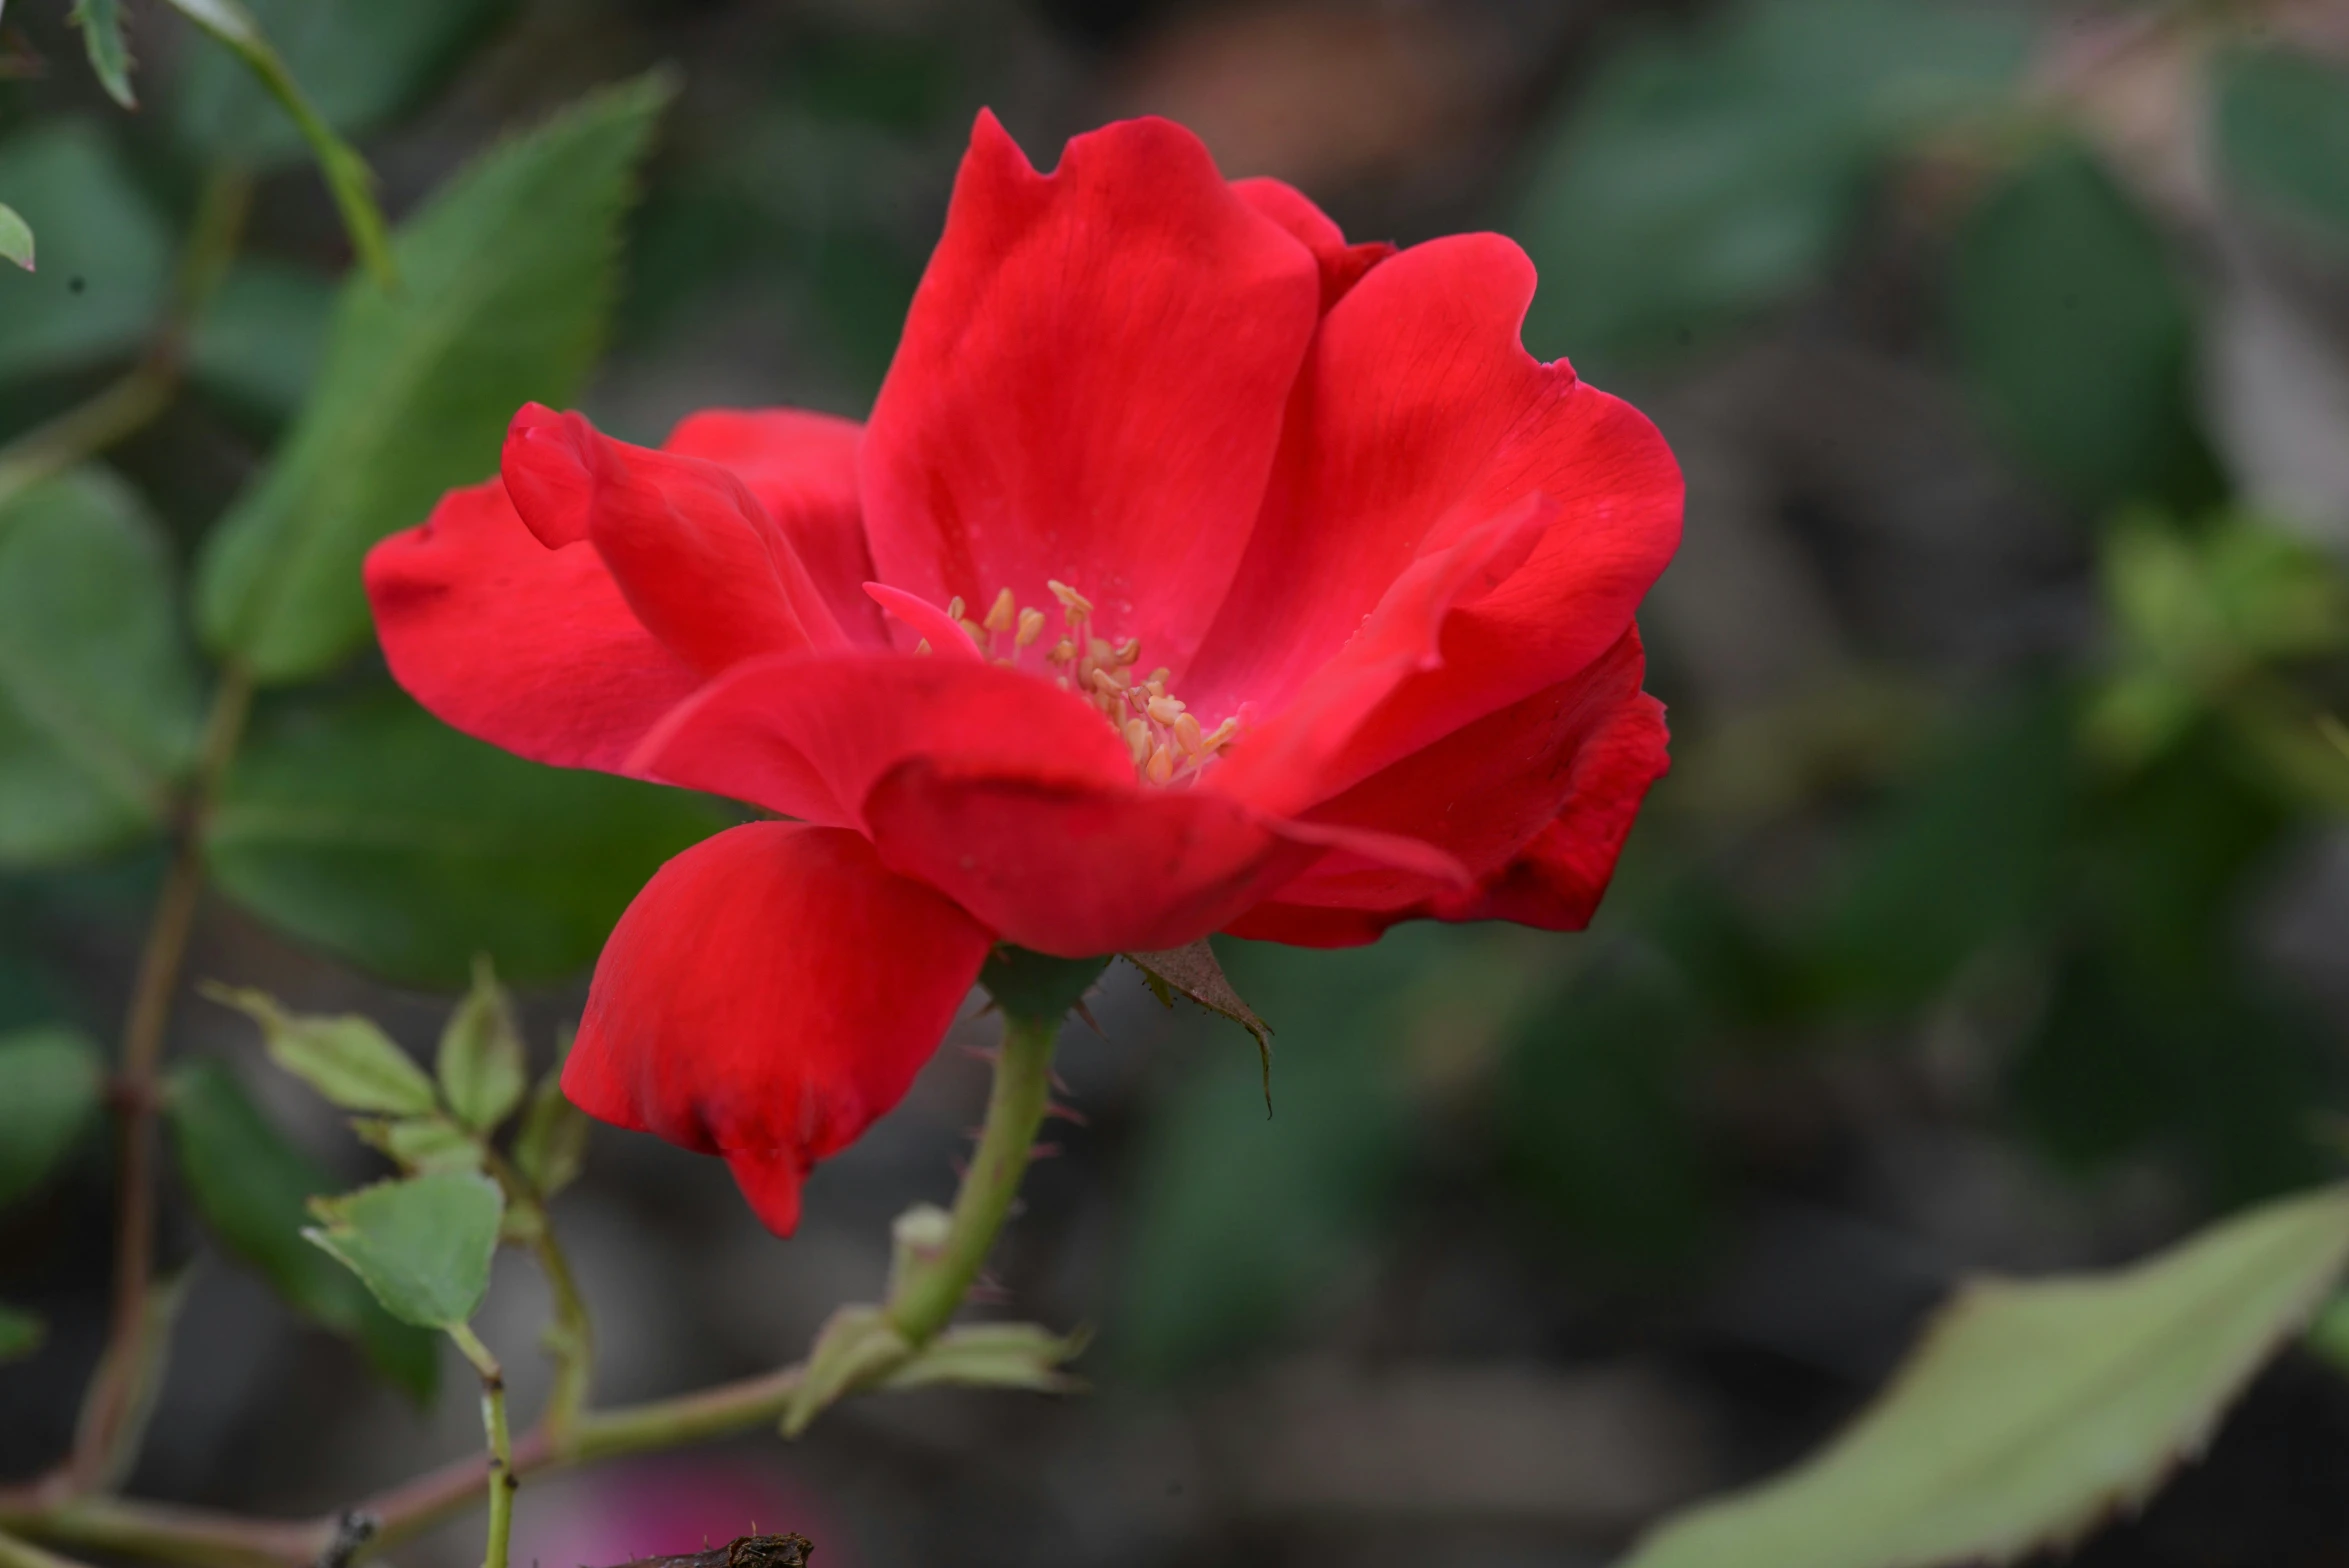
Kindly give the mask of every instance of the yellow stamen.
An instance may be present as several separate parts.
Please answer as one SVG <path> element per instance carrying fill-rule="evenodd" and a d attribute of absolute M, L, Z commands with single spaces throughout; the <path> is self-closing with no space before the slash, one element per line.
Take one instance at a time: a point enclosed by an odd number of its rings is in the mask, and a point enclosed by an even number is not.
<path fill-rule="evenodd" d="M 1006 587 L 1001 590 L 982 621 L 989 633 L 1001 633 L 1013 629 L 1017 612 L 1014 597 L 1010 588 Z"/>
<path fill-rule="evenodd" d="M 1177 714 L 1170 726 L 1176 741 L 1186 755 L 1195 758 L 1201 755 L 1203 744 L 1202 728 L 1197 718 L 1187 712 Z"/>
<path fill-rule="evenodd" d="M 1153 784 L 1162 785 L 1168 783 L 1173 774 L 1174 760 L 1171 751 L 1166 746 L 1162 745 L 1153 751 L 1144 767 L 1145 777 Z"/>
<path fill-rule="evenodd" d="M 1183 714 L 1185 707 L 1181 700 L 1160 696 L 1147 701 L 1146 707 L 1149 717 L 1161 724 L 1172 725 L 1178 716 Z"/>
<path fill-rule="evenodd" d="M 946 607 L 946 613 L 949 618 L 959 621 L 963 619 L 966 606 L 965 600 L 958 595 L 951 598 Z"/>
<path fill-rule="evenodd" d="M 1018 613 L 1015 637 L 1015 647 L 1025 648 L 1037 641 L 1044 629 L 1045 617 L 1041 611 L 1033 608 L 1024 608 Z"/>

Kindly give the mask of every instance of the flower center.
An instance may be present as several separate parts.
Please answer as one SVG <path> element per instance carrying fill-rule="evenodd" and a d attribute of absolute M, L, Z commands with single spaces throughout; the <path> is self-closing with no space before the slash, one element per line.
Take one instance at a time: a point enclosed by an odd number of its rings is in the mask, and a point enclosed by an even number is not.
<path fill-rule="evenodd" d="M 1239 717 L 1227 717 L 1210 730 L 1166 689 L 1170 671 L 1161 666 L 1145 676 L 1137 675 L 1142 650 L 1136 637 L 1114 644 L 1093 632 L 1093 602 L 1068 583 L 1047 582 L 1061 612 L 1058 635 L 1049 635 L 1048 613 L 1038 608 L 1017 606 L 1011 588 L 1001 588 L 982 618 L 972 619 L 959 595 L 945 609 L 990 661 L 1009 668 L 1029 668 L 1088 700 L 1126 743 L 1139 778 L 1157 786 L 1195 780 L 1240 730 Z M 916 653 L 931 651 L 925 639 Z"/>

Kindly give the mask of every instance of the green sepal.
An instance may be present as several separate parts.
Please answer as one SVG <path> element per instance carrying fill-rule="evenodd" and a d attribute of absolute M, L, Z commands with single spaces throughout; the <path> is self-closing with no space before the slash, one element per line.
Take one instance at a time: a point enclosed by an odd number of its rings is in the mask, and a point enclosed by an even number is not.
<path fill-rule="evenodd" d="M 1007 1015 L 1055 1025 L 1075 1006 L 1108 965 L 1110 956 L 1079 959 L 1057 958 L 1006 943 L 994 948 L 980 973 L 979 982 Z"/>

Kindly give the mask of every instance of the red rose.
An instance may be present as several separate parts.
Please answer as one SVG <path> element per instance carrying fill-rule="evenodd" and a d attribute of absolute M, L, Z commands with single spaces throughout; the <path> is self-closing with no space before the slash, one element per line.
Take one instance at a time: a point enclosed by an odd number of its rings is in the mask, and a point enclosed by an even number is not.
<path fill-rule="evenodd" d="M 1506 919 L 1557 930 L 1586 924 L 1645 791 L 1667 766 L 1662 708 L 1644 692 L 1634 609 L 1676 548 L 1683 486 L 1666 444 L 1642 415 L 1520 346 L 1534 269 L 1507 238 L 1464 234 L 1405 249 L 1348 244 L 1311 202 L 1277 181 L 1224 182 L 1196 138 L 1167 121 L 1128 121 L 1076 139 L 1046 177 L 982 114 L 892 369 L 866 425 L 795 411 L 698 413 L 652 452 L 535 405 L 515 417 L 499 480 L 448 495 L 425 524 L 376 547 L 365 577 L 391 670 L 416 699 L 457 728 L 546 763 L 604 769 L 732 796 L 794 820 L 736 827 L 675 858 L 637 897 L 603 952 L 564 1088 L 594 1116 L 723 1156 L 770 1227 L 792 1228 L 803 1174 L 898 1101 L 999 940 L 1067 957 L 1178 947 L 1216 930 L 1313 946 L 1362 943 L 1402 918 Z"/>

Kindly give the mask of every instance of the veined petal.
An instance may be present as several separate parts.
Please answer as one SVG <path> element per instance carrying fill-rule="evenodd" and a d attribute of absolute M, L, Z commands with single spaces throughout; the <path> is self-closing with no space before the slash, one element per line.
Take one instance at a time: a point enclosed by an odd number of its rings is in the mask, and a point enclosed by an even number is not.
<path fill-rule="evenodd" d="M 1091 706 L 1043 680 L 979 661 L 855 653 L 775 656 L 735 667 L 678 708 L 641 746 L 629 764 L 647 777 L 746 800 L 785 815 L 841 826 L 860 826 L 865 797 L 879 779 L 909 758 L 927 758 L 959 768 L 1074 783 L 1130 787 L 1134 774 L 1127 748 Z"/>
<path fill-rule="evenodd" d="M 1416 559 L 1454 544 L 1452 534 L 1538 492 L 1557 508 L 1555 520 L 1510 580 L 1446 620 L 1439 667 L 1411 675 L 1365 722 L 1323 783 L 1332 794 L 1459 726 L 1571 676 L 1613 645 L 1678 544 L 1682 487 L 1676 463 L 1652 425 L 1627 405 L 1579 382 L 1566 364 L 1541 365 L 1523 350 L 1518 331 L 1535 282 L 1530 264 L 1514 244 L 1496 235 L 1463 235 L 1412 247 L 1373 269 L 1325 318 L 1289 408 L 1282 450 L 1245 563 L 1183 690 L 1188 701 L 1215 712 L 1253 700 L 1270 716 L 1304 689 Z"/>
<path fill-rule="evenodd" d="M 798 824 L 758 823 L 736 828 L 689 849 L 662 868 L 623 915 L 599 962 L 582 1023 L 563 1073 L 563 1090 L 581 1109 L 602 1120 L 726 1159 L 746 1197 L 770 1230 L 787 1235 L 798 1223 L 801 1183 L 814 1162 L 841 1149 L 898 1102 L 951 1023 L 993 943 L 991 934 L 937 893 L 884 871 L 859 834 Z"/>
<path fill-rule="evenodd" d="M 676 426 L 662 450 L 716 463 L 739 477 L 792 544 L 843 631 L 854 642 L 883 647 L 887 633 L 861 588 L 874 574 L 863 526 L 855 466 L 863 427 L 854 421 L 804 410 L 781 408 L 752 410 L 706 410 L 689 415 Z"/>
<path fill-rule="evenodd" d="M 1232 181 L 1232 191 L 1259 213 L 1279 224 L 1313 252 L 1321 279 L 1321 308 L 1325 313 L 1373 267 L 1397 252 L 1393 244 L 1381 241 L 1348 244 L 1339 226 L 1302 192 L 1277 178 L 1257 177 Z"/>
<path fill-rule="evenodd" d="M 1404 867 L 1416 883 L 1466 890 L 1468 874 L 1444 851 L 1397 835 L 1340 824 L 1288 823 L 1206 790 L 1152 790 L 953 770 L 915 758 L 881 779 L 864 802 L 864 816 L 884 865 L 937 888 L 1009 940 L 1043 952 L 1069 957 L 1180 947 L 1214 931 L 1327 857 Z"/>
<path fill-rule="evenodd" d="M 422 705 L 453 727 L 535 761 L 618 772 L 651 726 L 698 687 L 699 675 L 638 622 L 600 556 L 586 541 L 550 550 L 525 528 L 500 480 L 447 493 L 424 524 L 380 541 L 366 558 L 365 581 L 379 637 L 394 678 Z"/>
<path fill-rule="evenodd" d="M 865 435 L 860 460 L 867 532 L 879 578 L 931 602 L 989 603 L 1006 586 L 1021 604 L 1049 606 L 1048 579 L 1074 584 L 1096 604 L 1098 630 L 1113 641 L 1139 636 L 1148 661 L 1181 670 L 1231 583 L 1261 502 L 1286 400 L 1319 312 L 1320 272 L 1306 247 L 1231 191 L 1194 135 L 1164 120 L 1127 121 L 1072 140 L 1055 172 L 1039 176 L 992 115 L 981 114 L 958 179 L 944 235 L 926 273 Z"/>
<path fill-rule="evenodd" d="M 1646 791 L 1668 766 L 1663 706 L 1640 690 L 1645 660 L 1635 631 L 1580 675 L 1467 726 L 1372 776 L 1309 813 L 1308 821 L 1414 836 L 1458 858 L 1476 880 L 1467 890 L 1362 857 L 1328 857 L 1231 924 L 1235 934 L 1320 946 L 1368 942 L 1397 920 L 1420 917 L 1460 920 L 1500 918 L 1557 930 L 1580 929 L 1594 913 Z"/>
<path fill-rule="evenodd" d="M 742 479 L 715 462 L 633 446 L 599 434 L 581 414 L 558 414 L 533 403 L 516 414 L 502 460 L 509 491 L 533 533 L 550 542 L 586 537 L 603 558 L 640 622 L 705 676 L 762 653 L 846 646 L 847 639 L 794 546 Z"/>

